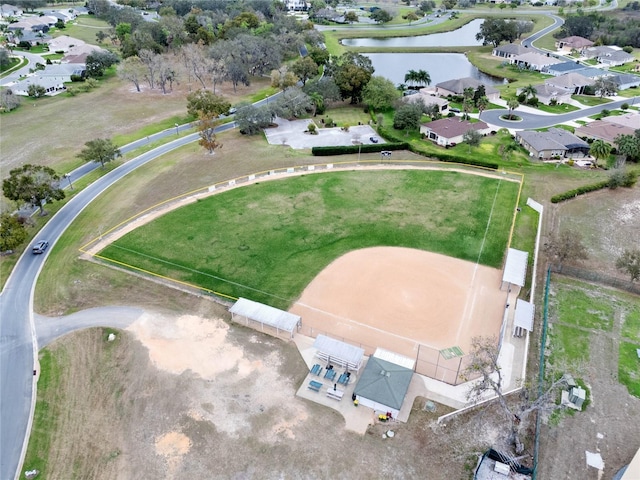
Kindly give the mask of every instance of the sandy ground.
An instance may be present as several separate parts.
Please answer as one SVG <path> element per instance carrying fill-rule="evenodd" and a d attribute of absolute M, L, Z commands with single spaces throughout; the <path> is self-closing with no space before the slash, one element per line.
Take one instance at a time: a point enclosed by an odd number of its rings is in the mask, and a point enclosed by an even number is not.
<path fill-rule="evenodd" d="M 325 333 L 351 341 L 363 347 L 369 354 L 380 347 L 414 358 L 427 356 L 426 347 L 436 350 L 456 346 L 469 353 L 472 338 L 476 336 L 498 336 L 503 316 L 507 291 L 500 291 L 501 271 L 434 253 L 405 248 L 376 247 L 351 252 L 335 260 L 312 281 L 292 308 L 292 312 L 302 317 L 303 332 L 312 336 Z"/>

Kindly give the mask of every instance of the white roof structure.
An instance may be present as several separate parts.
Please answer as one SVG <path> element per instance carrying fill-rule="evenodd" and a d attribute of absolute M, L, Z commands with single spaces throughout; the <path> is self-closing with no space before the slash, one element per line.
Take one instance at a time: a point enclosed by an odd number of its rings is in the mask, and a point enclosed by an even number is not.
<path fill-rule="evenodd" d="M 505 264 L 503 276 L 502 280 L 503 284 L 506 283 L 517 285 L 521 287 L 524 286 L 527 268 L 528 252 L 518 250 L 510 248 L 509 247 Z"/>
<path fill-rule="evenodd" d="M 293 338 L 294 329 L 301 325 L 301 317 L 279 309 L 243 298 L 239 298 L 237 302 L 229 309 L 234 319 L 238 316 L 244 317 L 247 322 L 250 320 L 260 323 L 264 329 L 264 325 L 275 328 L 278 334 L 280 330 L 289 332 Z"/>
<path fill-rule="evenodd" d="M 516 304 L 515 314 L 514 321 L 514 327 L 520 327 L 529 331 L 533 331 L 534 313 L 535 310 L 534 305 L 528 302 L 521 299 L 517 299 Z"/>
<path fill-rule="evenodd" d="M 374 354 L 374 356 L 381 359 L 400 366 L 413 370 L 415 365 L 415 360 L 411 358 L 401 355 L 391 351 L 380 348 L 377 348 Z"/>
<path fill-rule="evenodd" d="M 359 370 L 362 364 L 362 360 L 364 355 L 364 349 L 329 337 L 321 334 L 317 336 L 313 346 L 317 351 L 317 356 L 322 359 L 339 365 L 350 370 Z"/>

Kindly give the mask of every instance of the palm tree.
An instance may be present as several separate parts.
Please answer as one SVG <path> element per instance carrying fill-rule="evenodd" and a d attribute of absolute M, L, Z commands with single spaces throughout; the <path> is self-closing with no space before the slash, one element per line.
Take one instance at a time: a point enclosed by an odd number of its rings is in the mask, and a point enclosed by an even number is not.
<path fill-rule="evenodd" d="M 480 116 L 484 110 L 486 110 L 489 105 L 489 101 L 487 97 L 486 96 L 482 96 L 476 100 L 476 107 L 478 108 L 479 114 Z"/>
<path fill-rule="evenodd" d="M 411 85 L 414 85 L 418 80 L 417 75 L 418 77 L 418 71 L 417 73 L 414 69 L 408 71 L 405 75 L 404 80 L 405 82 Z"/>
<path fill-rule="evenodd" d="M 521 105 L 520 104 L 516 99 L 512 99 L 507 102 L 507 106 L 509 110 L 508 118 L 509 120 L 513 120 L 515 116 L 512 112 Z"/>
<path fill-rule="evenodd" d="M 431 81 L 430 75 L 427 71 L 423 70 L 418 70 L 416 73 L 416 80 L 419 84 L 423 86 L 427 86 L 430 85 Z"/>
<path fill-rule="evenodd" d="M 525 94 L 525 98 L 527 101 L 530 97 L 533 98 L 537 93 L 537 89 L 530 84 L 521 89 L 521 93 Z"/>
<path fill-rule="evenodd" d="M 600 160 L 608 159 L 610 155 L 612 149 L 611 145 L 599 139 L 594 141 L 591 145 L 590 152 L 591 156 L 595 159 L 595 164 L 597 167 L 599 159 Z"/>

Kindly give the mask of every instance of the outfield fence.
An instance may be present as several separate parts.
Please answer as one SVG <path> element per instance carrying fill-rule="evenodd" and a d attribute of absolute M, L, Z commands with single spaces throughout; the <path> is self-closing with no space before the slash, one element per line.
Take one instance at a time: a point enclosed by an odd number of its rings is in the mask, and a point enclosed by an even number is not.
<path fill-rule="evenodd" d="M 628 280 L 612 276 L 596 271 L 587 270 L 572 266 L 562 266 L 554 265 L 550 267 L 552 272 L 575 278 L 613 287 L 614 288 L 623 290 L 640 295 L 640 284 L 636 284 Z"/>

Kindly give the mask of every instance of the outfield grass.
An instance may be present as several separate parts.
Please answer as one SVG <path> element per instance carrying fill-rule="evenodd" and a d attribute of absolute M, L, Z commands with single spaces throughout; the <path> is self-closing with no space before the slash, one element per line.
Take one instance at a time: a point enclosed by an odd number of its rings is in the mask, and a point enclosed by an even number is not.
<path fill-rule="evenodd" d="M 366 171 L 326 173 L 252 185 L 216 195 L 165 215 L 125 236 L 101 252 L 102 256 L 152 272 L 235 297 L 244 296 L 282 308 L 287 307 L 313 278 L 333 260 L 352 250 L 382 245 L 423 249 L 495 267 L 500 267 L 506 247 L 518 187 L 517 183 L 454 172 L 408 170 L 376 172 Z"/>

